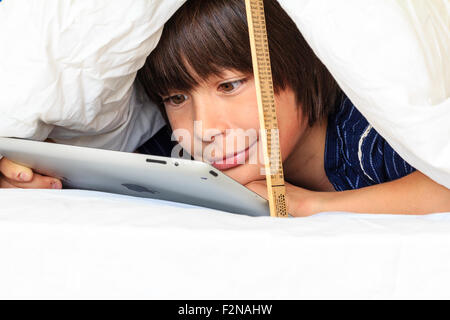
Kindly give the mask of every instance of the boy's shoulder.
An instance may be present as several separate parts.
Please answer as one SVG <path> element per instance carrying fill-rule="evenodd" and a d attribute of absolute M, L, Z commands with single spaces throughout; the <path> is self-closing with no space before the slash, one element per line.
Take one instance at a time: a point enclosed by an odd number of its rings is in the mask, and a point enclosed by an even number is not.
<path fill-rule="evenodd" d="M 336 113 L 329 116 L 328 121 L 325 155 L 325 170 L 330 181 L 338 191 L 343 190 L 355 189 L 397 179 L 415 170 L 401 158 L 358 110 L 348 97 L 343 95 Z"/>
<path fill-rule="evenodd" d="M 367 120 L 358 110 L 348 97 L 344 94 L 340 97 L 340 102 L 336 112 L 329 117 L 329 123 L 336 127 L 338 129 L 343 132 L 349 133 L 354 132 L 359 132 L 365 130 L 369 124 Z"/>

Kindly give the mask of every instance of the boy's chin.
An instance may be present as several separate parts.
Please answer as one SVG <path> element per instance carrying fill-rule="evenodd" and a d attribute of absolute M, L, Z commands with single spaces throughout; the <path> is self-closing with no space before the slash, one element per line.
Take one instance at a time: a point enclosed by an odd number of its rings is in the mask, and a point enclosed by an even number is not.
<path fill-rule="evenodd" d="M 222 172 L 231 178 L 243 185 L 245 185 L 253 181 L 265 179 L 265 176 L 260 174 L 260 170 L 261 166 L 254 164 L 243 164 L 236 167 L 231 168 L 226 170 L 222 170 Z"/>

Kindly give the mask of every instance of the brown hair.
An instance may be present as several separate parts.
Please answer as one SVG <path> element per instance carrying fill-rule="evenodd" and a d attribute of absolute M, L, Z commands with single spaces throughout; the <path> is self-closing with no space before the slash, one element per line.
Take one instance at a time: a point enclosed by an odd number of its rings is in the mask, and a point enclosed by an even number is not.
<path fill-rule="evenodd" d="M 190 91 L 199 85 L 197 78 L 206 79 L 212 75 L 220 75 L 223 69 L 234 69 L 246 74 L 253 74 L 252 62 L 245 5 L 245 0 L 189 0 L 177 11 L 165 25 L 160 41 L 155 49 L 147 59 L 145 65 L 138 73 L 138 77 L 152 100 L 159 104 L 163 111 L 161 96 L 167 96 L 171 90 Z M 335 111 L 335 102 L 340 90 L 332 76 L 316 56 L 305 40 L 293 21 L 276 0 L 264 0 L 269 46 L 275 94 L 289 86 L 296 94 L 297 103 L 301 105 L 310 126 Z M 188 72 L 187 65 L 196 73 L 195 77 Z"/>

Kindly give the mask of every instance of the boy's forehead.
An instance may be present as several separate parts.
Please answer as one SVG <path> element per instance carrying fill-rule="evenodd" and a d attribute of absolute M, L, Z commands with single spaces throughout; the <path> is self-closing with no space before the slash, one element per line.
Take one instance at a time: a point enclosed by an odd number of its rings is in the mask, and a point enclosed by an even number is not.
<path fill-rule="evenodd" d="M 214 64 L 210 66 L 211 71 L 216 71 L 217 69 L 218 73 L 219 74 L 214 74 L 214 72 L 211 72 L 210 78 L 211 77 L 220 77 L 232 75 L 240 72 L 237 70 L 232 69 L 224 67 L 219 65 Z M 202 80 L 186 57 L 184 55 L 181 57 L 182 63 L 188 72 L 194 79 L 198 80 Z"/>
<path fill-rule="evenodd" d="M 206 77 L 201 77 L 193 68 L 190 64 L 186 63 L 185 62 L 185 66 L 187 71 L 192 78 L 201 86 L 210 84 L 210 83 L 222 80 L 225 78 L 233 77 L 242 74 L 242 73 L 236 70 L 227 69 L 219 67 L 217 67 L 218 73 L 212 73 L 210 74 Z"/>

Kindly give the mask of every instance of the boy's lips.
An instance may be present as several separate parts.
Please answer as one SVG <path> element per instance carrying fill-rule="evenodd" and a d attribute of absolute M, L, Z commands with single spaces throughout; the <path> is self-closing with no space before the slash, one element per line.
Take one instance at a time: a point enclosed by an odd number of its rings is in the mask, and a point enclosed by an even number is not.
<path fill-rule="evenodd" d="M 223 159 L 214 161 L 211 165 L 215 167 L 217 169 L 222 171 L 225 170 L 244 164 L 249 156 L 249 150 L 256 144 L 258 140 L 244 150 L 243 151 L 237 152 L 232 156 L 224 156 Z"/>

